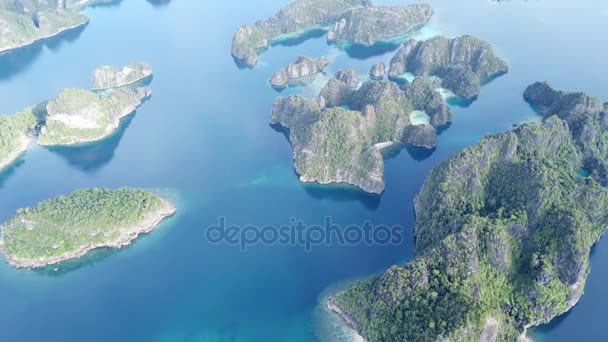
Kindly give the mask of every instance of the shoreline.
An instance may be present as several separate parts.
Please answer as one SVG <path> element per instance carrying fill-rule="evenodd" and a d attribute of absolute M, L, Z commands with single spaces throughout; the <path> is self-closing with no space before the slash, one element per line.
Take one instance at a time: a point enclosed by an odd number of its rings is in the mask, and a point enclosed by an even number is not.
<path fill-rule="evenodd" d="M 57 32 L 44 36 L 39 37 L 27 42 L 21 44 L 17 46 L 0 49 L 0 58 L 4 55 L 15 51 L 16 50 L 28 47 L 34 44 L 43 42 L 44 41 L 58 36 L 65 32 L 87 25 L 89 22 L 89 18 L 85 17 L 86 20 L 84 22 L 67 27 L 60 28 Z"/>
<path fill-rule="evenodd" d="M 139 78 L 131 82 L 123 84 L 110 87 L 102 88 L 95 87 L 91 87 L 91 91 L 96 92 L 102 92 L 110 90 L 113 90 L 124 87 L 132 86 L 149 78 L 153 78 L 153 73 L 148 74 L 150 75 L 146 75 Z"/>
<path fill-rule="evenodd" d="M 174 215 L 177 210 L 174 204 L 161 197 L 164 205 L 156 211 L 145 216 L 142 222 L 135 226 L 122 229 L 123 233 L 116 241 L 107 243 L 83 246 L 76 250 L 63 255 L 47 258 L 40 258 L 37 260 L 23 260 L 10 256 L 4 247 L 4 242 L 0 240 L 0 251 L 5 257 L 7 263 L 12 266 L 18 269 L 29 269 L 40 268 L 83 257 L 91 251 L 102 248 L 107 248 L 120 249 L 129 245 L 141 235 L 147 234 L 151 232 L 162 223 L 165 219 Z"/>
<path fill-rule="evenodd" d="M 39 138 L 35 141 L 39 146 L 46 147 L 75 147 L 89 144 L 99 142 L 103 140 L 112 136 L 120 128 L 121 122 L 124 118 L 133 114 L 138 110 L 141 105 L 152 96 L 152 91 L 147 88 L 147 94 L 141 98 L 141 103 L 127 113 L 121 113 L 115 117 L 113 121 L 106 128 L 105 132 L 101 135 L 96 137 L 83 139 L 75 139 L 68 142 L 58 143 L 49 143 L 41 142 Z"/>
<path fill-rule="evenodd" d="M 351 331 L 353 335 L 353 342 L 367 342 L 367 339 L 362 336 L 358 331 L 356 324 L 353 318 L 346 313 L 334 302 L 332 297 L 328 297 L 325 301 L 325 307 L 329 312 L 338 316 L 344 327 Z"/>
<path fill-rule="evenodd" d="M 10 166 L 23 155 L 25 154 L 32 143 L 33 139 L 24 134 L 21 140 L 21 144 L 19 149 L 11 154 L 9 154 L 5 160 L 0 161 L 0 173 Z"/>

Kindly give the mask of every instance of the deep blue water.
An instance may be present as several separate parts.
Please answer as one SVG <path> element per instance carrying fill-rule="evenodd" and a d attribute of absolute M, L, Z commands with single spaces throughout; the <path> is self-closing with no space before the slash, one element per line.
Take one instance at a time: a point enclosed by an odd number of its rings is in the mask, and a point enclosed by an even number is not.
<path fill-rule="evenodd" d="M 0 330 L 4 341 L 307 341 L 327 338 L 317 312 L 321 297 L 337 285 L 378 272 L 412 257 L 413 199 L 430 169 L 458 150 L 479 140 L 485 134 L 507 130 L 514 124 L 537 118 L 521 98 L 528 83 L 547 79 L 560 88 L 585 91 L 608 100 L 608 78 L 604 76 L 608 50 L 604 34 L 608 28 L 608 3 L 591 0 L 514 1 L 498 4 L 483 0 L 430 0 L 437 13 L 427 32 L 439 32 L 448 35 L 472 34 L 489 41 L 510 64 L 511 72 L 484 87 L 478 100 L 468 107 L 453 107 L 454 123 L 440 135 L 439 147 L 429 157 L 405 150 L 386 161 L 386 192 L 378 198 L 347 189 L 300 184 L 292 169 L 291 150 L 284 136 L 268 126 L 272 101 L 278 94 L 266 84 L 270 75 L 302 52 L 316 57 L 327 54 L 333 57 L 332 72 L 348 65 L 365 75 L 373 63 L 389 60 L 392 54 L 384 45 L 372 51 L 354 47 L 344 52 L 327 45 L 322 37 L 280 44 L 262 54 L 260 66 L 252 70 L 237 68 L 230 55 L 231 36 L 236 26 L 270 16 L 289 0 L 158 1 L 128 0 L 112 6 L 87 9 L 92 20 L 87 27 L 0 58 L 0 113 L 11 113 L 54 96 L 65 87 L 89 87 L 92 70 L 102 64 L 122 65 L 143 59 L 154 67 L 153 98 L 125 121 L 119 133 L 96 145 L 58 149 L 32 148 L 15 166 L 0 175 L 0 222 L 10 218 L 17 209 L 83 187 L 143 187 L 170 191 L 178 202 L 179 214 L 126 250 L 98 252 L 82 260 L 60 266 L 60 272 L 15 270 L 0 264 Z M 406 228 L 405 241 L 397 246 L 322 246 L 307 252 L 302 246 L 255 246 L 244 252 L 233 246 L 209 244 L 203 230 L 224 215 L 230 224 L 287 224 L 292 216 L 310 224 L 322 223 L 328 214 L 336 224 L 361 224 L 368 219 L 377 224 L 400 224 Z M 608 306 L 603 286 L 608 278 L 608 248 L 602 241 L 594 252 L 585 296 L 573 311 L 555 323 L 534 331 L 535 338 L 546 341 L 607 340 L 608 333 L 602 325 Z M 285 90 L 283 94 L 316 92 L 315 87 Z"/>

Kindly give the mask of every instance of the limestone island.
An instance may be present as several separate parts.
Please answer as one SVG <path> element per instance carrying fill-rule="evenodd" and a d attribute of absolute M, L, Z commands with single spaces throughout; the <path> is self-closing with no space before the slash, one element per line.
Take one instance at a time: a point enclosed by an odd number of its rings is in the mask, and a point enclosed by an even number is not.
<path fill-rule="evenodd" d="M 40 131 L 38 141 L 39 145 L 72 145 L 86 143 L 100 140 L 110 135 L 119 127 L 120 119 L 136 110 L 151 94 L 151 90 L 144 88 L 131 89 L 126 87 L 113 90 L 108 96 L 99 95 L 85 89 L 66 89 L 58 96 L 47 103 L 46 110 L 45 124 Z"/>
<path fill-rule="evenodd" d="M 121 118 L 134 112 L 145 100 L 151 96 L 151 90 L 146 88 L 126 86 L 111 88 L 99 93 L 81 89 L 67 89 L 63 91 L 55 98 L 24 110 L 16 114 L 0 116 L 0 172 L 9 166 L 23 154 L 32 142 L 45 146 L 54 145 L 73 145 L 97 141 L 109 136 L 119 127 Z"/>
<path fill-rule="evenodd" d="M 150 232 L 166 218 L 174 214 L 177 210 L 170 202 L 149 191 L 126 188 L 116 190 L 100 189 L 80 190 L 66 196 L 62 196 L 43 202 L 32 208 L 20 209 L 15 216 L 2 226 L 0 249 L 5 255 L 9 264 L 19 268 L 38 268 L 81 257 L 97 248 L 120 248 L 128 245 L 140 235 Z"/>
<path fill-rule="evenodd" d="M 28 108 L 21 112 L 10 115 L 6 115 L 0 116 L 0 172 L 10 165 L 22 155 L 27 149 L 31 142 L 33 133 L 37 125 L 37 121 L 32 108 Z"/>
<path fill-rule="evenodd" d="M 152 76 L 152 68 L 144 63 L 140 62 L 138 63 L 134 63 L 126 66 L 121 69 L 118 69 L 112 66 L 103 66 L 96 69 L 92 79 L 92 90 L 104 90 L 122 87 L 136 83 L 146 79 Z"/>
<path fill-rule="evenodd" d="M 472 99 L 476 98 L 482 85 L 499 76 L 508 72 L 508 64 L 503 60 L 496 56 L 490 44 L 472 36 L 463 36 L 450 39 L 440 36 L 424 41 L 410 40 L 395 54 L 390 63 L 389 72 L 389 77 L 396 78 L 400 77 L 407 73 L 411 73 L 415 76 L 424 77 L 436 76 L 442 80 L 442 87 L 450 90 L 456 95 L 466 99 Z"/>
<path fill-rule="evenodd" d="M 405 35 L 429 21 L 434 11 L 427 5 L 414 5 L 403 7 L 390 7 L 374 6 L 370 0 L 295 0 L 269 19 L 257 22 L 252 25 L 245 25 L 238 28 L 233 37 L 232 44 L 232 56 L 237 60 L 250 67 L 256 66 L 259 52 L 267 48 L 275 41 L 287 37 L 302 35 L 311 30 L 323 30 L 329 32 L 328 37 L 331 41 L 337 40 L 354 43 L 370 45 L 380 40 Z"/>
<path fill-rule="evenodd" d="M 327 72 L 327 68 L 330 63 L 329 59 L 325 57 L 321 57 L 316 60 L 307 56 L 299 55 L 294 62 L 290 64 L 284 69 L 276 73 L 271 77 L 270 82 L 271 86 L 278 88 L 284 88 L 289 85 L 297 85 L 301 83 L 306 83 L 305 80 L 319 73 L 325 74 Z"/>
<path fill-rule="evenodd" d="M 410 84 L 403 86 L 391 81 L 366 81 L 358 88 L 358 78 L 353 80 L 354 71 L 341 71 L 325 85 L 317 99 L 307 98 L 298 95 L 277 98 L 273 106 L 271 124 L 280 126 L 289 130 L 289 139 L 292 145 L 295 169 L 303 182 L 315 182 L 323 184 L 340 183 L 350 184 L 370 193 L 379 194 L 384 191 L 384 163 L 380 150 L 394 144 L 408 144 L 428 148 L 435 147 L 437 138 L 436 127 L 443 126 L 451 121 L 450 111 L 438 89 L 439 85 L 433 80 L 418 78 Z M 426 121 L 420 122 L 411 121 L 417 112 L 426 116 Z"/>
<path fill-rule="evenodd" d="M 0 0 L 0 26 L 2 30 L 0 37 L 0 53 L 30 45 L 37 41 L 55 36 L 65 31 L 85 25 L 89 21 L 86 16 L 77 11 L 88 4 L 105 3 L 110 3 L 116 0 Z"/>
<path fill-rule="evenodd" d="M 599 240 L 608 225 L 608 190 L 592 177 L 581 177 L 579 172 L 583 164 L 594 175 L 602 175 L 603 163 L 593 162 L 598 144 L 603 146 L 608 123 L 605 103 L 582 93 L 568 93 L 554 90 L 544 83 L 537 83 L 526 89 L 526 99 L 534 104 L 545 117 L 542 123 L 527 123 L 512 131 L 483 138 L 481 142 L 458 153 L 435 168 L 428 177 L 415 200 L 416 224 L 415 258 L 404 266 L 394 266 L 383 274 L 357 283 L 328 299 L 328 307 L 342 317 L 344 322 L 369 341 L 526 341 L 526 329 L 546 323 L 570 310 L 580 299 L 590 267 L 589 257 L 592 246 Z"/>

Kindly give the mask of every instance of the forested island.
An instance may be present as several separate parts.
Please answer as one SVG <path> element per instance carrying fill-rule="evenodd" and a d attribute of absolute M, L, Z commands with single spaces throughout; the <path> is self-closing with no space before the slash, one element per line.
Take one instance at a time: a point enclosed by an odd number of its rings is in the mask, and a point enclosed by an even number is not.
<path fill-rule="evenodd" d="M 370 0 L 297 0 L 282 9 L 272 17 L 266 20 L 260 21 L 252 25 L 245 25 L 238 28 L 233 37 L 232 44 L 232 54 L 235 59 L 249 67 L 255 66 L 258 62 L 258 54 L 270 46 L 272 42 L 287 36 L 301 35 L 311 30 L 320 29 L 328 32 L 328 41 L 340 41 L 366 45 L 372 45 L 381 40 L 405 35 L 425 24 L 430 20 L 433 14 L 432 8 L 425 4 L 388 7 L 373 5 Z"/>
<path fill-rule="evenodd" d="M 383 274 L 356 283 L 329 299 L 328 307 L 342 317 L 345 322 L 369 341 L 432 341 L 439 340 L 462 341 L 516 341 L 526 334 L 528 328 L 546 323 L 571 309 L 581 297 L 589 270 L 590 249 L 600 238 L 608 225 L 608 191 L 601 184 L 606 153 L 600 154 L 608 127 L 608 108 L 602 101 L 582 93 L 569 93 L 555 90 L 545 83 L 536 83 L 526 90 L 525 97 L 545 118 L 542 123 L 527 123 L 510 132 L 486 137 L 481 142 L 458 153 L 435 168 L 428 177 L 415 201 L 416 221 L 416 247 L 414 260 L 403 266 L 395 266 Z M 580 176 L 584 166 L 592 176 Z"/>
<path fill-rule="evenodd" d="M 177 209 L 169 201 L 151 192 L 138 189 L 123 188 L 118 190 L 100 189 L 80 190 L 66 196 L 61 196 L 43 202 L 31 208 L 20 209 L 15 216 L 3 225 L 0 248 L 11 265 L 20 268 L 38 268 L 83 256 L 94 249 L 106 247 L 113 248 L 120 248 L 129 244 L 140 235 L 151 231 L 165 218 L 173 215 Z"/>
<path fill-rule="evenodd" d="M 78 10 L 90 4 L 111 3 L 117 0 L 0 0 L 0 26 L 2 30 L 0 37 L 0 52 L 4 52 L 33 44 L 37 41 L 55 36 L 61 33 L 87 24 L 88 18 Z"/>
<path fill-rule="evenodd" d="M 0 116 L 0 172 L 11 164 L 25 152 L 30 144 L 34 142 L 42 146 L 59 145 L 66 146 L 94 142 L 105 138 L 113 134 L 120 124 L 122 118 L 134 112 L 145 100 L 151 96 L 151 89 L 131 86 L 135 82 L 151 76 L 152 72 L 150 67 L 142 63 L 130 65 L 122 70 L 120 76 L 102 77 L 99 68 L 94 75 L 95 84 L 99 86 L 109 86 L 102 94 L 83 89 L 67 89 L 61 92 L 57 97 L 26 109 L 16 114 Z M 135 70 L 124 75 L 124 70 Z"/>
<path fill-rule="evenodd" d="M 82 89 L 67 89 L 46 104 L 45 125 L 41 128 L 38 140 L 39 145 L 72 145 L 96 141 L 104 138 L 111 134 L 119 127 L 120 119 L 136 110 L 151 93 L 150 89 L 142 88 L 132 89 L 127 87 L 123 87 L 114 90 L 107 96 L 98 95 L 90 91 Z"/>

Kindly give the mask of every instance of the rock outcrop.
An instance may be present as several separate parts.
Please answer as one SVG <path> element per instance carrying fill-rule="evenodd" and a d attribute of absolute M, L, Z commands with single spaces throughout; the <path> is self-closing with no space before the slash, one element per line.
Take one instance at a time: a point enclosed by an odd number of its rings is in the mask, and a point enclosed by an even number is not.
<path fill-rule="evenodd" d="M 405 143 L 413 146 L 420 147 L 428 149 L 434 149 L 437 145 L 437 134 L 436 129 L 432 126 L 428 124 L 422 124 L 418 125 L 411 125 L 407 127 L 404 131 L 404 139 L 403 139 Z"/>
<path fill-rule="evenodd" d="M 349 87 L 353 89 L 355 89 L 359 87 L 360 83 L 360 79 L 358 74 L 355 70 L 351 69 L 347 69 L 349 70 L 340 70 L 336 73 L 334 77 L 339 81 L 344 83 Z"/>
<path fill-rule="evenodd" d="M 327 37 L 329 42 L 340 41 L 370 46 L 384 39 L 392 38 L 406 35 L 426 24 L 432 17 L 434 13 L 433 9 L 428 4 L 414 4 L 407 6 L 394 6 L 390 7 L 380 6 L 367 6 L 354 8 L 349 10 L 340 16 L 339 20 L 334 25 L 333 30 L 329 31 Z"/>
<path fill-rule="evenodd" d="M 386 68 L 385 64 L 382 62 L 372 66 L 369 73 L 371 79 L 376 80 L 382 80 L 384 77 L 386 73 Z"/>
<path fill-rule="evenodd" d="M 330 62 L 328 58 L 322 57 L 316 60 L 307 56 L 299 55 L 294 62 L 290 64 L 284 69 L 274 74 L 270 80 L 270 84 L 274 87 L 281 88 L 285 87 L 289 84 L 295 84 L 296 81 L 316 75 L 318 73 L 327 73 L 327 68 Z"/>
<path fill-rule="evenodd" d="M 336 74 L 336 78 L 330 79 L 320 93 L 317 99 L 308 99 L 300 96 L 278 97 L 273 106 L 271 123 L 281 125 L 289 130 L 289 138 L 293 149 L 295 169 L 302 181 L 324 183 L 346 183 L 371 193 L 380 193 L 384 190 L 383 161 L 379 149 L 392 144 L 406 144 L 431 149 L 437 145 L 437 136 L 436 127 L 444 124 L 450 120 L 448 107 L 443 108 L 434 101 L 441 97 L 437 89 L 433 90 L 431 81 L 417 80 L 405 88 L 392 81 L 366 81 L 359 87 L 355 88 L 354 72 L 343 71 Z M 412 125 L 409 115 L 415 110 L 434 110 L 432 124 Z"/>
<path fill-rule="evenodd" d="M 542 123 L 527 123 L 511 132 L 485 137 L 481 142 L 458 153 L 435 168 L 428 177 L 415 201 L 416 221 L 416 247 L 414 259 L 403 266 L 394 266 L 383 274 L 354 284 L 331 299 L 333 311 L 341 315 L 368 341 L 410 341 L 425 340 L 478 341 L 489 338 L 501 341 L 518 341 L 529 327 L 547 323 L 572 308 L 581 297 L 589 268 L 589 255 L 592 247 L 608 226 L 608 190 L 591 178 L 583 179 L 577 175 L 589 148 L 597 142 L 584 138 L 576 133 L 585 129 L 585 122 L 568 121 L 575 117 L 593 117 L 592 126 L 601 115 L 604 103 L 580 93 L 566 93 L 553 90 L 545 84 L 535 84 L 526 90 L 526 98 L 547 116 Z"/>
<path fill-rule="evenodd" d="M 403 7 L 390 7 L 374 6 L 370 0 L 296 0 L 268 19 L 258 22 L 252 25 L 244 25 L 238 28 L 232 39 L 232 55 L 235 59 L 249 67 L 255 66 L 258 62 L 258 56 L 259 52 L 269 47 L 273 41 L 285 37 L 304 34 L 308 31 L 316 29 L 327 30 L 331 27 L 335 29 L 329 32 L 328 37 L 330 41 L 337 40 L 369 45 L 383 39 L 404 35 L 428 21 L 433 14 L 433 10 L 427 5 L 414 5 Z"/>
<path fill-rule="evenodd" d="M 125 87 L 113 90 L 109 96 L 100 96 L 90 91 L 81 89 L 66 89 L 58 96 L 47 103 L 45 125 L 40 132 L 38 143 L 42 145 L 69 145 L 80 144 L 100 140 L 113 133 L 118 126 L 121 118 L 135 111 L 151 93 L 150 89 L 142 88 L 132 89 Z"/>
<path fill-rule="evenodd" d="M 508 67 L 505 61 L 496 56 L 492 48 L 488 43 L 471 36 L 462 36 L 451 39 L 443 37 L 435 37 L 425 41 L 409 40 L 395 55 L 390 62 L 389 77 L 398 77 L 406 73 L 424 77 L 435 76 L 441 78 L 443 87 L 452 91 L 457 95 L 466 99 L 473 99 L 477 97 L 482 84 L 489 81 L 498 76 L 508 72 Z"/>
<path fill-rule="evenodd" d="M 102 90 L 121 87 L 133 84 L 152 76 L 152 68 L 144 63 L 140 62 L 128 65 L 120 69 L 110 66 L 103 66 L 96 69 L 93 75 L 92 82 L 92 90 Z"/>

